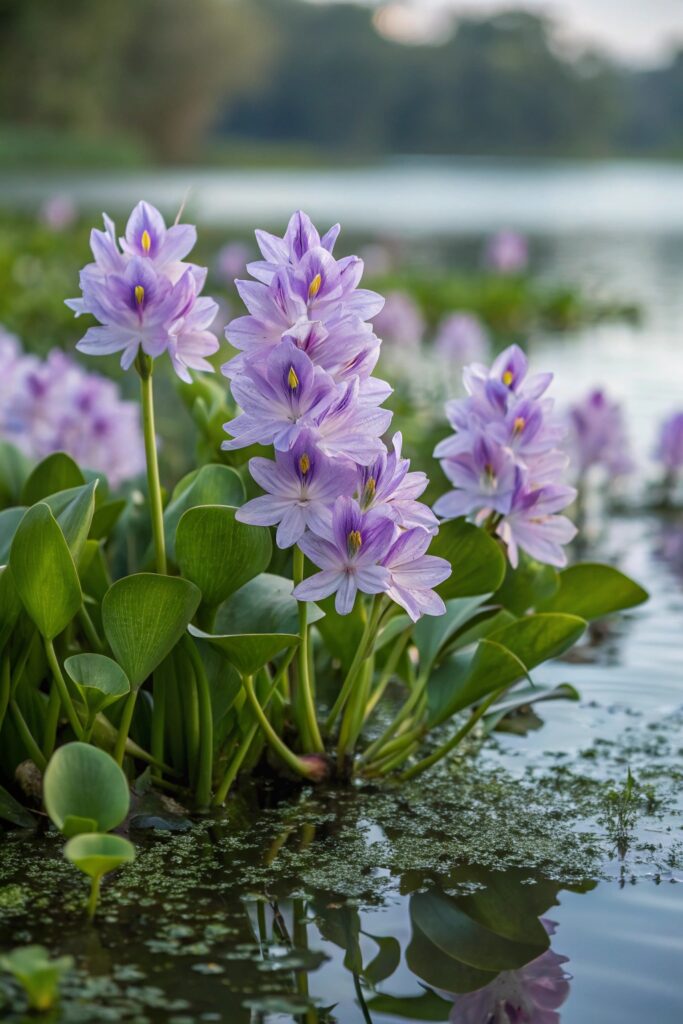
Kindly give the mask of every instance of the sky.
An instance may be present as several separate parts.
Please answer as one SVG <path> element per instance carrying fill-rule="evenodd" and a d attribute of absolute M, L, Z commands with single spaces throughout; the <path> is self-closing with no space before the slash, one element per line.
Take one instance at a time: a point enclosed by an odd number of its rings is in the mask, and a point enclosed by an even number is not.
<path fill-rule="evenodd" d="M 600 48 L 629 63 L 646 66 L 664 62 L 678 45 L 683 49 L 683 0 L 355 0 L 377 8 L 376 21 L 382 33 L 398 38 L 427 38 L 440 30 L 445 10 L 484 15 L 497 11 L 522 8 L 550 14 L 560 25 L 562 42 L 574 49 L 597 44 Z M 319 3 L 331 3 L 339 0 L 312 0 Z"/>

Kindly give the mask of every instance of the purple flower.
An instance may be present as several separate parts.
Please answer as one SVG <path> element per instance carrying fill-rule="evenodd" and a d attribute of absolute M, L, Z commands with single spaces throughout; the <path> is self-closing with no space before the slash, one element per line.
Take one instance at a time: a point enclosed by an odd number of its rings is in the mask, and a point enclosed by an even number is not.
<path fill-rule="evenodd" d="M 211 299 L 199 297 L 207 272 L 201 268 L 181 261 L 196 241 L 196 229 L 189 225 L 175 225 L 167 229 L 160 213 L 149 204 L 139 203 L 130 216 L 120 250 L 117 244 L 114 223 L 104 215 L 105 231 L 91 231 L 91 247 L 95 260 L 80 272 L 82 296 L 66 303 L 78 315 L 89 312 L 100 322 L 89 329 L 76 348 L 94 356 L 122 351 L 121 365 L 128 369 L 141 351 L 153 358 L 168 350 L 177 375 L 191 383 L 190 369 L 213 370 L 205 358 L 218 350 L 218 341 L 209 329 L 215 318 L 218 306 Z"/>
<path fill-rule="evenodd" d="M 122 400 L 117 386 L 105 377 L 87 372 L 60 350 L 52 350 L 43 362 L 34 356 L 23 354 L 15 339 L 0 337 L 0 378 L 2 382 L 0 422 L 0 435 L 36 461 L 56 451 L 65 451 L 85 468 L 104 472 L 113 488 L 141 473 L 146 464 L 138 403 Z"/>
<path fill-rule="evenodd" d="M 423 614 L 440 616 L 446 610 L 443 600 L 431 589 L 451 576 L 452 568 L 446 559 L 425 554 L 433 536 L 426 530 L 416 527 L 401 533 L 382 560 L 382 564 L 390 571 L 390 581 L 387 591 L 388 596 L 407 611 L 414 622 Z"/>
<path fill-rule="evenodd" d="M 49 229 L 56 232 L 62 231 L 72 226 L 78 218 L 78 210 L 76 204 L 69 196 L 62 194 L 54 194 L 46 199 L 40 207 L 39 216 L 40 221 Z"/>
<path fill-rule="evenodd" d="M 438 530 L 438 522 L 430 507 L 417 500 L 427 487 L 428 481 L 426 473 L 409 471 L 410 461 L 401 457 L 402 435 L 397 431 L 392 440 L 392 452 L 384 451 L 373 463 L 359 468 L 358 487 L 358 498 L 361 508 L 365 511 L 372 508 L 381 510 L 403 528 L 421 527 L 431 534 Z"/>
<path fill-rule="evenodd" d="M 216 262 L 218 272 L 221 278 L 231 285 L 234 283 L 234 279 L 246 272 L 251 253 L 251 248 L 243 242 L 236 241 L 225 245 L 218 251 Z"/>
<path fill-rule="evenodd" d="M 555 514 L 563 509 L 576 498 L 575 488 L 559 485 L 549 485 L 531 489 L 520 475 L 509 511 L 496 527 L 496 532 L 506 544 L 510 562 L 514 569 L 518 564 L 518 549 L 522 548 L 534 559 L 560 568 L 567 564 L 567 557 L 562 546 L 570 542 L 577 533 L 577 529 L 567 517 Z"/>
<path fill-rule="evenodd" d="M 581 400 L 570 407 L 568 415 L 569 429 L 568 447 L 573 465 L 581 477 L 593 466 L 602 467 L 611 477 L 625 475 L 633 471 L 634 467 L 622 409 L 618 402 L 610 400 L 602 389 L 594 389 Z"/>
<path fill-rule="evenodd" d="M 568 459 L 556 446 L 564 435 L 564 428 L 553 417 L 553 400 L 542 397 L 553 376 L 549 374 L 528 375 L 527 356 L 516 346 L 511 346 L 497 357 L 490 369 L 477 363 L 464 369 L 463 376 L 469 397 L 448 403 L 447 412 L 455 434 L 436 445 L 435 453 L 454 488 L 438 499 L 434 507 L 436 513 L 446 518 L 473 515 L 504 540 L 512 566 L 518 565 L 518 549 L 522 548 L 535 558 L 553 565 L 566 565 L 566 557 L 561 547 L 572 539 L 577 531 L 567 518 L 556 514 L 574 499 L 576 491 L 562 483 Z"/>
<path fill-rule="evenodd" d="M 683 466 L 683 411 L 670 416 L 662 423 L 655 453 L 655 457 L 661 462 L 668 473 L 674 474 L 679 472 Z"/>
<path fill-rule="evenodd" d="M 375 332 L 385 341 L 397 346 L 418 346 L 423 338 L 425 330 L 425 322 L 419 307 L 410 294 L 400 291 L 395 291 L 387 294 L 383 308 L 379 312 L 374 318 L 373 323 Z"/>
<path fill-rule="evenodd" d="M 279 547 L 288 548 L 300 540 L 307 528 L 322 536 L 329 535 L 331 526 L 331 508 L 338 497 L 353 490 L 356 474 L 353 466 L 327 459 L 317 451 L 310 435 L 303 432 L 289 452 L 276 452 L 275 462 L 259 457 L 250 459 L 249 468 L 252 477 L 267 493 L 248 502 L 237 511 L 236 518 L 240 521 L 255 525 L 270 526 L 278 524 L 276 539 Z"/>
<path fill-rule="evenodd" d="M 483 324 L 476 315 L 465 312 L 456 312 L 445 317 L 440 323 L 434 343 L 436 352 L 444 358 L 457 364 L 462 365 L 469 362 L 486 358 L 489 348 L 489 339 Z"/>
<path fill-rule="evenodd" d="M 502 230 L 490 238 L 485 248 L 484 261 L 489 268 L 501 274 L 513 274 L 522 272 L 526 269 L 529 257 L 527 240 L 520 233 L 510 230 Z"/>
<path fill-rule="evenodd" d="M 474 991 L 461 994 L 439 992 L 443 997 L 454 1002 L 449 1019 L 452 1024 L 484 1024 L 489 1021 L 498 1024 L 560 1024 L 560 1015 L 557 1011 L 569 996 L 569 981 L 571 977 L 564 968 L 569 958 L 548 949 L 528 964 L 517 970 L 500 972 L 490 983 Z M 556 923 L 542 917 L 541 922 L 551 937 L 556 929 Z"/>
<path fill-rule="evenodd" d="M 352 610 L 358 590 L 368 594 L 382 593 L 389 588 L 391 578 L 389 570 L 380 563 L 388 551 L 394 536 L 395 525 L 380 513 L 372 511 L 363 514 L 357 502 L 347 497 L 339 497 L 333 509 L 331 541 L 307 532 L 299 542 L 299 546 L 306 556 L 322 570 L 300 583 L 293 591 L 294 596 L 300 601 L 315 601 L 336 593 L 335 608 L 339 614 L 346 615 Z"/>
<path fill-rule="evenodd" d="M 277 450 L 285 451 L 292 447 L 301 432 L 316 425 L 317 419 L 339 397 L 339 388 L 325 371 L 313 365 L 310 359 L 290 341 L 285 341 L 273 351 L 263 370 L 257 369 L 249 370 L 234 380 L 232 386 L 233 396 L 244 412 L 223 426 L 233 437 L 233 441 L 223 441 L 223 449 L 232 450 L 256 443 L 274 445 Z"/>
<path fill-rule="evenodd" d="M 435 513 L 445 518 L 453 518 L 469 514 L 483 508 L 505 515 L 510 510 L 513 494 L 518 484 L 520 471 L 510 451 L 492 441 L 483 434 L 475 440 L 471 450 L 443 460 L 442 468 L 456 489 L 437 499 L 434 506 Z"/>

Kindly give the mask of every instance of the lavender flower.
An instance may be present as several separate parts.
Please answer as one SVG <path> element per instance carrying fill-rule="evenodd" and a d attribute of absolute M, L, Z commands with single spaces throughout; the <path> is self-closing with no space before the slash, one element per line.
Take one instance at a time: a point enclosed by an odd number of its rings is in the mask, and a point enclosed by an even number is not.
<path fill-rule="evenodd" d="M 581 400 L 570 407 L 568 414 L 569 429 L 568 446 L 573 466 L 581 477 L 592 467 L 601 467 L 612 477 L 629 474 L 635 468 L 632 457 L 622 409 L 619 403 L 610 399 L 602 389 L 594 389 Z"/>
<path fill-rule="evenodd" d="M 487 333 L 483 325 L 476 315 L 465 312 L 456 312 L 445 317 L 440 323 L 435 340 L 435 352 L 446 360 L 454 362 L 459 365 L 463 365 L 469 362 L 486 358 L 489 348 L 489 341 Z"/>
<path fill-rule="evenodd" d="M 476 363 L 464 369 L 463 376 L 468 397 L 448 403 L 447 413 L 456 433 L 438 444 L 435 453 L 454 488 L 436 501 L 434 511 L 445 518 L 472 515 L 503 540 L 512 566 L 517 567 L 520 547 L 537 560 L 559 566 L 566 564 L 566 556 L 562 548 L 577 532 L 567 517 L 556 515 L 574 499 L 576 491 L 561 482 L 569 460 L 556 446 L 563 437 L 564 430 L 553 418 L 553 401 L 542 397 L 549 385 L 553 375 L 541 374 L 529 376 L 526 355 L 516 346 L 511 346 L 498 357 L 490 368 Z"/>
<path fill-rule="evenodd" d="M 683 412 L 679 412 L 668 417 L 661 425 L 655 456 L 662 464 L 668 474 L 677 474 L 683 467 Z"/>
<path fill-rule="evenodd" d="M 452 570 L 449 562 L 445 559 L 425 554 L 433 536 L 426 530 L 416 527 L 400 533 L 381 563 L 390 571 L 390 582 L 386 592 L 390 598 L 405 609 L 414 622 L 423 614 L 441 616 L 446 610 L 444 602 L 432 589 L 450 576 Z"/>
<path fill-rule="evenodd" d="M 368 594 L 382 593 L 391 585 L 390 571 L 380 563 L 389 550 L 394 534 L 394 524 L 379 512 L 371 511 L 364 514 L 356 502 L 347 497 L 339 497 L 335 503 L 332 521 L 332 540 L 309 533 L 305 534 L 299 541 L 299 546 L 306 556 L 322 570 L 300 583 L 292 592 L 299 601 L 315 601 L 336 593 L 335 608 L 339 614 L 346 615 L 352 610 L 358 590 Z"/>
<path fill-rule="evenodd" d="M 190 225 L 177 225 L 167 228 L 161 215 L 154 207 L 142 202 L 132 212 L 119 248 L 113 222 L 104 215 L 105 231 L 91 231 L 91 247 L 95 261 L 82 269 L 80 277 L 82 297 L 66 301 L 76 314 L 91 313 L 100 323 L 90 327 L 76 348 L 94 356 L 122 351 L 121 365 L 127 370 L 141 351 L 153 358 L 168 350 L 177 375 L 187 382 L 191 382 L 190 370 L 213 370 L 205 358 L 218 350 L 218 341 L 209 329 L 218 309 L 212 299 L 199 297 L 207 274 L 204 269 L 182 261 L 196 241 L 196 229 Z"/>
<path fill-rule="evenodd" d="M 510 230 L 502 230 L 490 238 L 485 248 L 484 259 L 486 266 L 498 273 L 505 274 L 513 274 L 522 272 L 526 269 L 528 262 L 528 243 L 524 236 L 517 232 Z"/>
<path fill-rule="evenodd" d="M 431 534 L 438 532 L 438 520 L 430 508 L 417 500 L 428 485 L 427 475 L 422 472 L 409 472 L 410 461 L 401 457 L 402 435 L 397 431 L 392 440 L 392 452 L 384 451 L 372 464 L 359 468 L 358 499 L 363 510 L 380 509 L 402 528 L 421 527 Z"/>
<path fill-rule="evenodd" d="M 83 467 L 104 472 L 113 488 L 139 474 L 146 466 L 138 403 L 122 400 L 117 385 L 100 375 L 88 373 L 60 350 L 52 350 L 43 362 L 33 355 L 24 355 L 17 341 L 10 336 L 0 337 L 0 370 L 1 390 L 0 435 L 32 459 L 39 460 L 56 451 L 66 451 Z"/>
<path fill-rule="evenodd" d="M 318 452 L 310 435 L 302 433 L 292 448 L 286 452 L 276 452 L 275 461 L 257 457 L 250 460 L 249 469 L 253 478 L 266 493 L 262 496 L 253 499 L 237 510 L 236 517 L 239 521 L 255 525 L 270 526 L 278 524 L 276 539 L 279 547 L 287 548 L 299 542 L 307 529 L 319 535 L 326 536 L 330 534 L 332 517 L 331 508 L 337 498 L 352 491 L 355 483 L 356 471 L 354 466 L 328 460 Z"/>
<path fill-rule="evenodd" d="M 387 294 L 383 308 L 379 312 L 374 318 L 373 322 L 375 331 L 385 342 L 389 342 L 392 346 L 411 347 L 418 347 L 423 338 L 425 330 L 425 322 L 419 307 L 410 294 L 402 291 L 394 291 Z"/>
<path fill-rule="evenodd" d="M 47 198 L 40 207 L 39 216 L 40 221 L 51 231 L 60 232 L 65 230 L 74 224 L 78 216 L 78 210 L 75 203 L 69 196 L 57 193 Z"/>
<path fill-rule="evenodd" d="M 242 242 L 236 241 L 225 245 L 218 251 L 216 262 L 219 275 L 226 283 L 233 285 L 235 278 L 245 273 L 251 256 L 251 248 Z"/>

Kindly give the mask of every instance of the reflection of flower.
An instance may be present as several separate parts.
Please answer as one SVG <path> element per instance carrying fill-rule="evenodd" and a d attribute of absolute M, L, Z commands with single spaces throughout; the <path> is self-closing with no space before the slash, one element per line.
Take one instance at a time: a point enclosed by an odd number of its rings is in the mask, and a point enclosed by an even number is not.
<path fill-rule="evenodd" d="M 444 992 L 439 994 L 454 1002 L 449 1018 L 452 1024 L 559 1024 L 560 1016 L 557 1011 L 568 997 L 570 976 L 562 967 L 569 959 L 549 949 L 540 956 L 519 970 L 502 972 L 486 986 L 471 993 L 456 995 Z M 547 919 L 540 919 L 548 934 L 553 936 L 557 924 Z"/>

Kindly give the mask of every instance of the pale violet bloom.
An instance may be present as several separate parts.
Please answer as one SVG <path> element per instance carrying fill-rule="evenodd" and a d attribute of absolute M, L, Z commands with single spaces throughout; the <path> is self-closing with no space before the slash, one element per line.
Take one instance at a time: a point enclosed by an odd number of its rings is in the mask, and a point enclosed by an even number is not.
<path fill-rule="evenodd" d="M 334 505 L 330 540 L 307 532 L 298 543 L 304 553 L 321 571 L 306 579 L 293 590 L 294 597 L 302 601 L 315 601 L 335 594 L 335 608 L 339 614 L 346 615 L 352 610 L 358 590 L 367 594 L 378 594 L 387 590 L 391 579 L 389 570 L 380 563 L 387 553 L 394 537 L 395 525 L 380 513 L 372 511 L 363 514 L 357 502 L 347 497 L 339 497 Z"/>
<path fill-rule="evenodd" d="M 635 469 L 622 407 L 620 403 L 610 398 L 602 388 L 596 388 L 571 406 L 568 413 L 569 434 L 567 444 L 573 467 L 580 477 L 592 467 L 600 467 L 612 477 L 627 475 Z"/>
<path fill-rule="evenodd" d="M 524 549 L 533 559 L 558 567 L 564 567 L 567 563 L 567 554 L 562 548 L 576 536 L 577 529 L 567 517 L 557 514 L 576 498 L 575 488 L 558 485 L 547 485 L 534 490 L 529 489 L 521 478 L 508 512 L 497 526 L 496 531 L 506 545 L 510 562 L 514 569 L 518 564 L 518 548 Z"/>
<path fill-rule="evenodd" d="M 442 467 L 455 489 L 446 493 L 435 502 L 434 510 L 437 515 L 449 519 L 477 512 L 484 507 L 504 516 L 510 510 L 513 495 L 520 479 L 520 471 L 510 451 L 484 435 L 480 435 L 474 442 L 471 450 L 443 460 Z"/>
<path fill-rule="evenodd" d="M 678 412 L 666 418 L 661 426 L 655 454 L 656 459 L 660 462 L 668 473 L 673 474 L 678 473 L 683 467 L 683 412 Z"/>
<path fill-rule="evenodd" d="M 501 230 L 489 239 L 485 248 L 484 257 L 485 265 L 498 273 L 505 274 L 514 274 L 523 272 L 527 268 L 529 257 L 529 249 L 527 239 L 518 232 L 510 230 Z"/>
<path fill-rule="evenodd" d="M 266 493 L 249 501 L 236 511 L 237 521 L 264 526 L 277 525 L 276 541 L 279 547 L 288 548 L 299 541 L 307 528 L 322 536 L 330 535 L 332 518 L 331 510 L 336 498 L 353 490 L 356 472 L 352 465 L 330 460 L 318 452 L 311 436 L 303 433 L 288 452 L 276 452 L 275 461 L 259 457 L 251 458 L 249 468 L 252 477 Z"/>
<path fill-rule="evenodd" d="M 370 464 L 359 469 L 358 484 L 358 499 L 363 511 L 377 507 L 403 528 L 422 527 L 432 535 L 438 531 L 438 521 L 430 507 L 417 500 L 427 487 L 428 479 L 424 472 L 410 471 L 410 460 L 401 457 L 402 435 L 397 431 L 392 440 L 392 448 L 390 452 L 384 449 L 379 457 Z"/>
<path fill-rule="evenodd" d="M 388 293 L 385 298 L 384 306 L 373 319 L 373 324 L 376 334 L 392 346 L 407 347 L 418 347 L 424 336 L 425 330 L 425 321 L 418 304 L 409 293 L 402 291 L 394 291 Z"/>
<path fill-rule="evenodd" d="M 423 614 L 438 616 L 444 614 L 446 609 L 443 600 L 432 589 L 450 576 L 452 571 L 451 564 L 444 558 L 425 554 L 433 536 L 426 530 L 416 527 L 400 533 L 383 559 L 382 563 L 390 572 L 390 582 L 386 592 L 391 599 L 405 609 L 413 621 L 417 621 Z"/>

